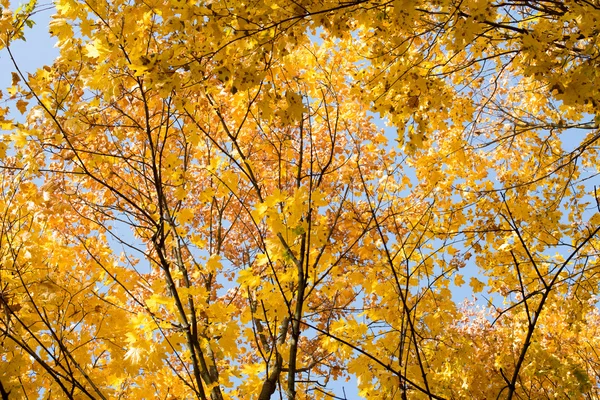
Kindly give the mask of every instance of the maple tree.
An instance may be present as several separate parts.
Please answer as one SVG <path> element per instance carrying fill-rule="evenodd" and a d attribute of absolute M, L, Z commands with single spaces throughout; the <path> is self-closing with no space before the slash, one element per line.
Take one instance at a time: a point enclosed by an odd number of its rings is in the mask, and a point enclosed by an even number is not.
<path fill-rule="evenodd" d="M 357 1 L 225 2 L 57 0 L 50 27 L 61 53 L 53 64 L 28 73 L 14 58 L 10 44 L 25 37 L 38 7 L 34 1 L 15 10 L 1 0 L 0 49 L 14 64 L 11 86 L 2 92 L 0 276 L 0 395 L 5 398 L 321 399 L 345 398 L 338 382 L 352 378 L 361 396 L 371 399 L 534 398 L 595 398 L 600 395 L 598 239 L 600 207 L 594 181 L 598 173 L 598 32 L 600 5 L 593 1 Z M 476 295 L 480 302 L 462 302 L 458 290 Z M 398 130 L 393 138 L 379 120 Z"/>

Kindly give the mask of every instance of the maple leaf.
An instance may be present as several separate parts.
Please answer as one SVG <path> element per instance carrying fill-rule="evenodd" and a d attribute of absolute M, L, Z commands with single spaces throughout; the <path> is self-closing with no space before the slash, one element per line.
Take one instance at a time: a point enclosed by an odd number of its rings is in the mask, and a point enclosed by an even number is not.
<path fill-rule="evenodd" d="M 16 106 L 19 111 L 21 114 L 25 114 L 27 110 L 27 108 L 28 102 L 21 99 L 17 101 Z"/>

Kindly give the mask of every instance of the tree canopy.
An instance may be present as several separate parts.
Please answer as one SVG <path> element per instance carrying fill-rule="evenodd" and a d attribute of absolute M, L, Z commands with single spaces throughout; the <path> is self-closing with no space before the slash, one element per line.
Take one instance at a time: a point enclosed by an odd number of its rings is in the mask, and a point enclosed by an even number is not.
<path fill-rule="evenodd" d="M 600 108 L 600 2 L 593 0 L 348 0 L 202 0 L 55 0 L 50 28 L 61 53 L 52 64 L 31 72 L 15 60 L 10 46 L 24 38 L 41 6 L 33 1 L 19 7 L 0 0 L 0 56 L 13 60 L 12 84 L 0 93 L 0 393 L 3 399 L 345 399 L 341 385 L 357 385 L 360 396 L 370 399 L 592 399 L 600 397 L 599 233 L 600 199 L 597 190 Z"/>

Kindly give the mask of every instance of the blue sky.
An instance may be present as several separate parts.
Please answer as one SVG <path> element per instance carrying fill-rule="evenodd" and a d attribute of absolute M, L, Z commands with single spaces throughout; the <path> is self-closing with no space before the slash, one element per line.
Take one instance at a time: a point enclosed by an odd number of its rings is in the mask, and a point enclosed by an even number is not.
<path fill-rule="evenodd" d="M 12 43 L 10 47 L 21 70 L 25 73 L 32 72 L 46 64 L 50 64 L 54 58 L 58 55 L 58 49 L 54 47 L 56 41 L 48 34 L 50 17 L 55 12 L 42 4 L 39 8 L 41 11 L 35 13 L 32 19 L 35 21 L 34 27 L 25 32 L 28 41 L 19 40 Z M 4 89 L 11 84 L 11 72 L 16 71 L 7 52 L 4 49 L 0 54 L 0 88 Z"/>

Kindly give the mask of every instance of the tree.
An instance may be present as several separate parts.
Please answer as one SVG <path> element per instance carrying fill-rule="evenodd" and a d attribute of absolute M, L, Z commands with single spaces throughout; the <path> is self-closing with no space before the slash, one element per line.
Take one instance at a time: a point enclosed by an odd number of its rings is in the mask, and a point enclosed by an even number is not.
<path fill-rule="evenodd" d="M 3 1 L 0 46 L 13 61 L 12 86 L 3 93 L 6 107 L 1 109 L 2 209 L 0 287 L 2 362 L 0 369 L 0 393 L 3 398 L 79 398 L 318 399 L 345 398 L 335 381 L 353 377 L 365 398 L 594 398 L 600 395 L 598 340 L 598 240 L 600 204 L 593 184 L 597 174 L 598 104 L 596 27 L 600 12 L 594 2 L 393 1 L 209 2 L 202 3 L 56 0 L 50 31 L 57 39 L 61 54 L 54 63 L 30 74 L 13 59 L 10 42 L 25 37 L 36 7 L 34 2 L 13 13 Z M 461 303 L 452 293 L 466 283 L 483 302 Z M 376 121 L 374 112 L 398 130 L 396 145 Z M 11 119 L 15 109 L 25 116 Z"/>

